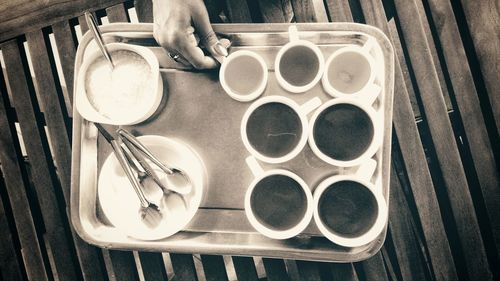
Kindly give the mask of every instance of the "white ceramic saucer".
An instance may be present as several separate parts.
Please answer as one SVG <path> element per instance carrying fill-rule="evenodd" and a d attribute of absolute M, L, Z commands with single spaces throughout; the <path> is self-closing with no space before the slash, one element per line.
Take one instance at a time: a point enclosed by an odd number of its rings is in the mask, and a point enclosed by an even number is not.
<path fill-rule="evenodd" d="M 201 202 L 206 182 L 206 173 L 203 163 L 197 154 L 185 144 L 173 139 L 164 137 L 152 136 L 137 137 L 150 151 L 164 163 L 183 170 L 189 176 L 193 186 L 191 192 L 184 196 L 186 205 L 179 195 L 172 193 L 163 197 L 163 192 L 149 179 L 143 180 L 144 190 L 148 199 L 160 207 L 163 217 L 158 226 L 151 228 L 145 225 L 140 218 L 138 211 L 141 206 L 138 198 L 114 154 L 110 154 L 105 161 L 100 172 L 98 183 L 98 200 L 107 219 L 119 230 L 131 237 L 142 240 L 157 240 L 173 235 L 184 228 L 194 216 Z"/>

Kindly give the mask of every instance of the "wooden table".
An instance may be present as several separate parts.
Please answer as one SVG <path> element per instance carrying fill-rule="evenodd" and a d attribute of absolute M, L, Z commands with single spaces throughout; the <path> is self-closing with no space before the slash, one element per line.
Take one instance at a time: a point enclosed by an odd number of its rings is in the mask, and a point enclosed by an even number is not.
<path fill-rule="evenodd" d="M 381 251 L 369 260 L 352 264 L 323 263 L 250 257 L 231 257 L 166 253 L 131 252 L 101 249 L 86 244 L 72 231 L 68 213 L 70 182 L 73 65 L 79 34 L 87 29 L 82 13 L 92 9 L 103 22 L 152 21 L 151 1 L 124 2 L 119 0 L 39 1 L 16 0 L 0 3 L 0 45 L 2 64 L 0 82 L 0 280 L 229 280 L 396 280 L 491 280 L 500 278 L 500 179 L 498 171 L 500 139 L 500 102 L 499 91 L 500 55 L 498 5 L 492 0 L 477 1 L 415 0 L 258 0 L 206 1 L 212 22 L 305 22 L 352 21 L 373 25 L 383 30 L 393 43 L 396 53 L 396 62 L 389 230 L 385 244 Z"/>

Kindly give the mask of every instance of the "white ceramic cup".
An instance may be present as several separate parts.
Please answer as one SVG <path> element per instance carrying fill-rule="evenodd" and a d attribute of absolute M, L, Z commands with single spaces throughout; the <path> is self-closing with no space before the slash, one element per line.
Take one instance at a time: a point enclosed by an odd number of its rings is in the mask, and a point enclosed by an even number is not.
<path fill-rule="evenodd" d="M 246 160 L 248 165 L 255 177 L 248 188 L 245 197 L 245 212 L 248 219 L 252 226 L 260 233 L 270 238 L 277 239 L 287 239 L 297 235 L 303 231 L 309 224 L 313 215 L 313 198 L 310 190 L 304 180 L 294 173 L 283 169 L 275 169 L 264 171 L 257 161 L 253 156 L 249 156 Z M 284 219 L 275 223 L 282 223 L 287 218 L 281 218 L 288 214 L 300 216 L 297 222 L 290 222 L 291 226 L 284 228 L 280 226 L 274 227 L 265 222 L 263 218 L 259 218 L 259 210 L 254 210 L 252 204 L 252 196 L 257 186 L 265 180 L 276 176 L 285 177 L 295 182 L 300 186 L 304 201 L 305 209 L 302 215 L 300 209 L 298 214 L 293 214 L 293 208 L 298 206 L 290 204 L 293 200 L 291 199 L 279 200 L 279 202 L 273 201 L 274 206 L 269 206 L 269 216 L 275 216 L 274 218 L 280 218 Z M 273 189 L 279 189 L 285 187 L 279 186 L 273 186 Z M 283 190 L 281 196 L 290 193 Z M 266 198 L 271 198 L 268 191 Z M 288 204 L 280 207 L 279 203 Z M 292 218 L 292 220 L 297 220 L 297 218 Z"/>
<path fill-rule="evenodd" d="M 299 93 L 307 91 L 316 85 L 319 81 L 323 73 L 324 65 L 324 57 L 319 47 L 309 41 L 299 39 L 297 28 L 295 25 L 289 26 L 289 34 L 290 42 L 284 45 L 277 54 L 275 61 L 275 73 L 278 83 L 286 90 L 293 93 Z M 308 65 L 305 66 L 300 64 L 300 59 L 294 58 L 294 62 L 290 62 L 291 65 L 285 69 L 281 69 L 281 62 L 287 59 L 287 55 L 290 51 L 297 50 L 297 48 L 304 48 L 304 51 L 308 52 L 313 55 L 316 60 L 317 58 L 317 69 L 311 74 L 313 74 L 308 81 L 301 81 L 300 85 L 298 85 L 293 81 L 289 81 L 292 77 L 286 78 L 287 74 L 295 77 L 304 78 L 304 71 L 300 71 L 300 68 L 304 67 L 310 71 L 312 66 Z M 307 59 L 307 56 L 302 57 Z"/>
<path fill-rule="evenodd" d="M 266 63 L 262 57 L 256 53 L 248 50 L 240 50 L 230 54 L 229 56 L 225 58 L 221 66 L 219 74 L 219 80 L 223 88 L 228 95 L 237 101 L 246 102 L 254 100 L 262 94 L 266 87 L 268 79 L 268 68 Z M 248 81 L 248 77 L 256 74 L 249 71 L 258 71 L 260 78 L 258 81 Z M 227 73 L 238 74 L 243 77 L 237 77 L 237 81 L 228 81 Z M 257 63 L 258 67 L 249 68 L 249 63 Z M 238 84 L 243 82 L 250 83 L 254 85 L 234 85 L 234 83 Z M 250 90 L 249 87 L 253 87 Z"/>
<path fill-rule="evenodd" d="M 241 137 L 244 144 L 248 151 L 259 160 L 269 163 L 282 163 L 290 160 L 297 156 L 306 144 L 307 143 L 308 129 L 308 120 L 307 115 L 321 104 L 321 100 L 317 97 L 315 97 L 300 106 L 294 101 L 286 97 L 277 95 L 263 97 L 252 103 L 243 116 L 241 124 Z M 261 132 L 262 138 L 266 137 L 270 140 L 275 139 L 274 143 L 281 145 L 284 142 L 279 142 L 277 138 L 281 138 L 281 141 L 287 141 L 282 137 L 291 138 L 299 138 L 295 145 L 285 153 L 278 156 L 266 154 L 255 147 L 257 145 L 249 139 L 256 136 L 249 136 L 249 128 L 246 127 L 249 123 L 249 119 L 253 117 L 257 109 L 262 109 L 261 107 L 274 103 L 282 105 L 288 110 L 289 108 L 296 114 L 298 125 L 302 132 L 297 136 L 297 132 L 283 131 L 277 131 L 277 130 L 265 132 L 265 124 L 261 124 L 262 131 Z M 285 124 L 288 120 L 274 120 L 278 123 Z M 274 117 L 278 114 L 269 114 L 269 118 Z"/>
<path fill-rule="evenodd" d="M 341 167 L 349 167 L 359 165 L 372 157 L 380 147 L 382 143 L 382 133 L 383 112 L 374 110 L 370 103 L 363 99 L 359 98 L 338 98 L 329 100 L 316 109 L 310 121 L 308 142 L 313 152 L 321 159 L 329 164 Z M 339 108 L 339 105 L 351 106 L 359 112 L 363 113 L 363 118 L 368 117 L 369 121 L 364 125 L 369 125 L 373 130 L 370 141 L 364 145 L 364 149 L 360 148 L 361 152 L 358 151 L 356 156 L 342 159 L 329 154 L 323 147 L 331 144 L 325 144 L 325 142 L 335 142 L 334 134 L 337 132 L 332 132 L 332 137 L 321 140 L 316 140 L 316 130 L 320 130 L 316 127 L 321 123 L 320 118 L 329 118 L 323 115 L 325 112 L 333 107 Z M 360 122 L 352 122 L 352 119 L 346 119 L 338 122 L 344 122 L 341 127 L 339 124 L 336 125 L 350 133 L 355 131 L 346 129 L 347 125 L 360 125 Z M 345 149 L 359 149 L 355 146 L 362 142 L 356 143 L 354 141 L 344 145 Z M 322 122 L 329 122 L 333 123 L 336 120 L 328 120 Z M 345 123 L 350 121 L 350 124 Z M 361 141 L 362 138 L 357 139 Z"/>
<path fill-rule="evenodd" d="M 374 39 L 370 37 L 362 46 L 351 45 L 346 47 L 341 48 L 336 51 L 327 59 L 322 79 L 322 83 L 323 87 L 327 93 L 334 97 L 339 97 L 352 96 L 350 97 L 372 95 L 371 87 L 372 87 L 379 69 L 370 51 L 376 43 Z M 371 100 L 373 97 L 369 97 Z"/>
<path fill-rule="evenodd" d="M 157 59 L 152 51 L 144 47 L 121 43 L 111 43 L 106 45 L 112 57 L 114 52 L 122 50 L 132 52 L 138 55 L 145 60 L 151 72 L 151 77 L 147 84 L 151 86 L 151 91 L 146 93 L 146 95 L 140 99 L 140 104 L 138 104 L 131 110 L 125 112 L 117 105 L 107 105 L 108 107 L 117 106 L 117 113 L 112 114 L 112 116 L 107 116 L 99 112 L 89 99 L 87 91 L 87 77 L 89 68 L 99 59 L 104 59 L 101 52 L 95 49 L 92 53 L 86 54 L 85 59 L 78 71 L 75 104 L 78 111 L 85 119 L 95 122 L 116 125 L 130 125 L 139 123 L 149 118 L 157 109 L 160 104 L 163 94 L 163 82 L 159 70 L 159 64 Z M 127 70 L 123 69 L 122 74 Z"/>
<path fill-rule="evenodd" d="M 321 233 L 328 239 L 336 244 L 346 247 L 356 247 L 365 245 L 376 239 L 384 229 L 388 219 L 388 209 L 386 201 L 380 189 L 370 182 L 370 180 L 375 170 L 377 164 L 375 160 L 371 159 L 362 164 L 354 175 L 337 175 L 329 177 L 320 183 L 314 192 L 314 220 Z M 377 214 L 375 218 L 368 218 L 372 225 L 362 228 L 365 232 L 350 235 L 342 234 L 328 226 L 327 227 L 326 218 L 322 218 L 320 207 L 322 197 L 332 188 L 339 188 L 342 182 L 353 182 L 357 187 L 365 188 L 372 197 L 372 202 L 375 206 Z M 355 211 L 345 208 L 341 211 L 346 215 L 356 215 L 351 213 L 359 211 L 367 205 L 362 206 L 358 203 L 356 207 L 356 202 L 350 202 L 354 207 Z M 343 229 L 349 228 L 344 225 Z M 343 198 L 343 200 L 351 200 L 350 199 Z"/>

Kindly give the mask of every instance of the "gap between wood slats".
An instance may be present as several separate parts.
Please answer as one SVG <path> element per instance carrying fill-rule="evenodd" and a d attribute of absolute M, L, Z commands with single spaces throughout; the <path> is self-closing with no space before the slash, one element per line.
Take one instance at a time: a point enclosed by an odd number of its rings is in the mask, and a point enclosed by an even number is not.
<path fill-rule="evenodd" d="M 40 280 L 48 280 L 48 275 L 43 252 L 41 251 L 42 247 L 38 239 L 37 228 L 33 219 L 32 209 L 28 195 L 28 191 L 24 188 L 29 182 L 14 124 L 9 119 L 7 110 L 10 108 L 9 95 L 5 92 L 6 87 L 2 86 L 2 91 L 0 101 L 0 128 L 4 129 L 0 137 L 0 158 L 8 196 L 21 249 L 21 253 L 26 272 L 28 278 L 36 278 Z M 4 59 L 5 68 L 10 67 L 10 58 L 4 58 L 12 52 L 16 50 L 18 45 L 16 39 L 0 45 Z M 1 78 L 3 83 L 3 74 Z"/>
<path fill-rule="evenodd" d="M 427 122 L 435 150 L 441 174 L 445 184 L 447 196 L 449 200 L 458 233 L 461 246 L 467 266 L 468 275 L 472 278 L 478 278 L 489 281 L 492 277 L 487 262 L 486 255 L 473 204 L 457 146 L 453 138 L 453 133 L 449 119 L 446 113 L 446 106 L 440 96 L 434 93 L 439 90 L 439 81 L 434 68 L 432 68 L 432 56 L 427 52 L 429 48 L 421 22 L 415 15 L 419 15 L 418 8 L 414 2 L 409 3 L 396 0 L 395 4 L 403 32 L 403 36 L 408 46 L 408 52 L 413 63 L 413 68 L 420 92 L 420 97 L 426 116 L 430 117 Z"/>
<path fill-rule="evenodd" d="M 19 281 L 27 278 L 24 268 L 24 264 L 20 254 L 21 248 L 17 236 L 18 234 L 15 225 L 14 219 L 12 215 L 12 211 L 9 200 L 2 170 L 0 168 L 0 237 L 3 237 L 0 240 L 0 275 L 4 281 L 5 280 Z M 6 113 L 0 109 L 0 114 Z M 2 99 L 0 95 L 0 103 L 2 103 Z"/>

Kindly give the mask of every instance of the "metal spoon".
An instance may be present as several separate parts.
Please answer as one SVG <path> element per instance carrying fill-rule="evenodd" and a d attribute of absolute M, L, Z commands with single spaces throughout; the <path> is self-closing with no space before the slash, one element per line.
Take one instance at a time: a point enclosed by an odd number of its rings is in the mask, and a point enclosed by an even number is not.
<path fill-rule="evenodd" d="M 166 166 L 160 161 L 141 143 L 130 133 L 122 129 L 118 129 L 116 132 L 126 140 L 125 145 L 128 146 L 131 152 L 134 153 L 134 147 L 128 145 L 127 141 L 141 152 L 135 154 L 137 160 L 144 159 L 140 164 L 145 168 L 145 172 L 153 178 L 164 192 L 172 191 L 181 195 L 185 195 L 191 192 L 192 188 L 192 184 L 189 178 L 184 171 L 178 168 L 171 168 Z M 166 185 L 162 184 L 154 172 L 152 168 L 145 160 L 140 153 L 144 153 L 143 154 L 162 170 L 166 175 Z"/>
<path fill-rule="evenodd" d="M 114 64 L 112 59 L 108 51 L 104 42 L 101 34 L 98 27 L 98 24 L 94 16 L 89 12 L 85 12 L 85 16 L 88 27 L 92 34 L 95 41 L 103 55 L 109 63 L 111 69 L 114 69 Z"/>

